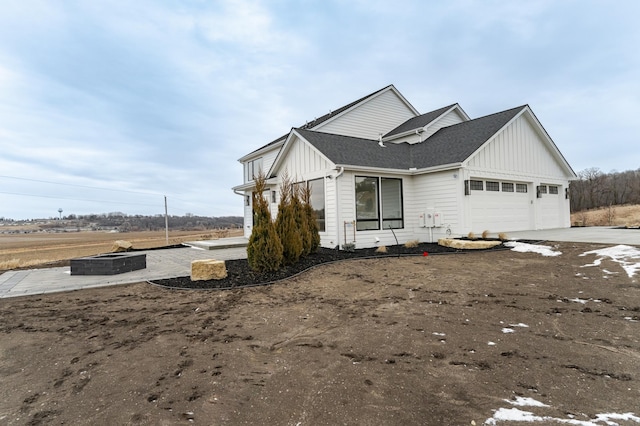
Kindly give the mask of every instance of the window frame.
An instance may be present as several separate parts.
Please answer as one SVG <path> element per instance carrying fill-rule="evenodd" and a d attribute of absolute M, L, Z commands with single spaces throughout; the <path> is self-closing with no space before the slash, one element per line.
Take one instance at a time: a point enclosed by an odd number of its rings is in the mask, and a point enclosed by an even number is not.
<path fill-rule="evenodd" d="M 500 182 L 498 181 L 486 181 L 485 183 L 486 191 L 495 192 L 499 192 L 500 190 Z"/>
<path fill-rule="evenodd" d="M 528 185 L 524 183 L 516 183 L 516 193 L 528 193 Z"/>
<path fill-rule="evenodd" d="M 325 181 L 324 177 L 314 179 L 310 179 L 306 181 L 307 188 L 311 191 L 311 195 L 310 202 L 312 208 L 316 214 L 316 221 L 318 225 L 319 232 L 326 232 L 326 188 Z M 315 208 L 313 201 L 314 197 L 314 192 L 312 187 L 310 186 L 311 182 L 321 182 L 322 186 L 322 209 L 320 210 Z M 319 212 L 319 211 L 322 211 L 322 218 Z"/>
<path fill-rule="evenodd" d="M 377 176 L 366 176 L 356 175 L 354 179 L 355 206 L 356 226 L 356 231 L 378 231 L 388 229 L 404 229 L 404 203 L 403 178 L 393 178 Z M 398 192 L 394 195 L 398 195 L 399 208 L 393 211 L 399 213 L 399 216 L 385 213 L 385 208 L 383 184 L 384 181 L 394 181 L 398 183 Z M 375 190 L 375 196 L 371 199 L 375 201 L 375 205 L 368 209 L 368 211 L 360 210 L 358 200 L 358 184 L 363 184 L 368 180 L 372 183 Z M 390 222 L 400 223 L 399 225 L 393 226 L 387 228 L 383 227 Z M 370 217 L 361 214 L 366 212 Z"/>
<path fill-rule="evenodd" d="M 501 190 L 502 192 L 513 193 L 515 192 L 515 186 L 513 182 L 501 182 Z"/>
<path fill-rule="evenodd" d="M 471 179 L 470 181 L 469 179 L 469 187 L 471 191 L 484 191 L 484 181 L 482 180 Z"/>

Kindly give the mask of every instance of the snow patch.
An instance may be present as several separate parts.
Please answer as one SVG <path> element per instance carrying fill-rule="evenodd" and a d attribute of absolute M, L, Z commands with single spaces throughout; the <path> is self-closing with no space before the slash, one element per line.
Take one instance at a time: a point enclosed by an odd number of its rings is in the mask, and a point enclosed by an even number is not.
<path fill-rule="evenodd" d="M 584 265 L 581 267 L 598 266 L 607 258 L 620 264 L 627 273 L 630 278 L 634 276 L 640 269 L 640 249 L 631 246 L 623 245 L 617 245 L 615 246 L 597 250 L 588 251 L 580 255 L 581 256 L 593 255 L 597 256 L 596 260 L 590 264 Z"/>
<path fill-rule="evenodd" d="M 518 406 L 544 407 L 549 407 L 549 405 L 547 405 L 532 398 L 526 397 L 521 397 L 517 396 L 514 400 L 509 399 L 505 399 L 505 401 L 513 405 Z"/>
<path fill-rule="evenodd" d="M 502 332 L 506 334 L 510 333 L 514 333 L 516 331 L 512 328 L 502 328 Z"/>
<path fill-rule="evenodd" d="M 559 256 L 563 252 L 555 251 L 550 246 L 536 245 L 530 244 L 512 241 L 504 243 L 504 246 L 511 247 L 511 251 L 522 252 L 532 252 L 540 254 L 544 256 Z"/>
<path fill-rule="evenodd" d="M 526 324 L 522 323 L 519 323 L 515 324 L 508 324 L 512 327 L 518 327 L 526 328 L 530 327 Z"/>

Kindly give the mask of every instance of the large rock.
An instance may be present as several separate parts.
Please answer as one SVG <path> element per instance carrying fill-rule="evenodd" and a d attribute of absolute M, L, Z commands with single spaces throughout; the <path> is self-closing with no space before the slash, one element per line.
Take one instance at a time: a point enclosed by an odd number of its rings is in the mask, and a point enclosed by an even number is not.
<path fill-rule="evenodd" d="M 217 280 L 227 278 L 227 272 L 225 262 L 221 260 L 207 259 L 203 260 L 195 260 L 191 262 L 191 281 L 208 280 Z"/>
<path fill-rule="evenodd" d="M 499 241 L 475 240 L 463 240 L 457 239 L 443 238 L 438 240 L 438 244 L 442 246 L 458 249 L 485 249 L 494 247 L 501 244 L 503 242 Z"/>
<path fill-rule="evenodd" d="M 122 240 L 117 240 L 119 241 L 115 241 L 112 247 L 112 252 L 124 252 L 128 251 L 132 249 L 132 243 Z"/>

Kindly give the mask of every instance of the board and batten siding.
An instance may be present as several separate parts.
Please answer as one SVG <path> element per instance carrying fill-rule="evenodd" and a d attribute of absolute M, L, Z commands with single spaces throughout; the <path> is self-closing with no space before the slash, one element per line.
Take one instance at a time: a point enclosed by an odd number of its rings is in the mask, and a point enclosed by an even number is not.
<path fill-rule="evenodd" d="M 533 127 L 525 115 L 521 115 L 471 158 L 467 167 L 491 171 L 496 170 L 513 173 L 517 175 L 524 175 L 537 176 L 541 178 L 557 178 L 566 179 L 565 172 L 547 147 L 538 133 Z"/>
<path fill-rule="evenodd" d="M 378 139 L 380 134 L 385 134 L 407 120 L 414 117 L 415 114 L 393 91 L 389 90 L 379 95 L 339 117 L 321 124 L 313 129 L 323 132 L 370 139 Z"/>
<path fill-rule="evenodd" d="M 319 173 L 323 176 L 329 170 L 335 168 L 334 164 L 330 162 L 315 149 L 312 146 L 296 137 L 292 142 L 287 152 L 284 160 L 280 165 L 276 175 L 280 176 L 286 171 L 293 182 L 317 178 Z"/>

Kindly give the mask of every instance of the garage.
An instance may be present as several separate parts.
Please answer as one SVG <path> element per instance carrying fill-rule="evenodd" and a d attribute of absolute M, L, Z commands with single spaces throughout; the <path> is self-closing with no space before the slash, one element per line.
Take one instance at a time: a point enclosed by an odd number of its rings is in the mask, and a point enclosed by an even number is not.
<path fill-rule="evenodd" d="M 470 205 L 471 229 L 477 233 L 487 230 L 492 233 L 534 229 L 532 197 L 529 184 L 521 182 L 516 182 L 492 180 L 470 179 L 467 192 L 470 196 Z"/>

